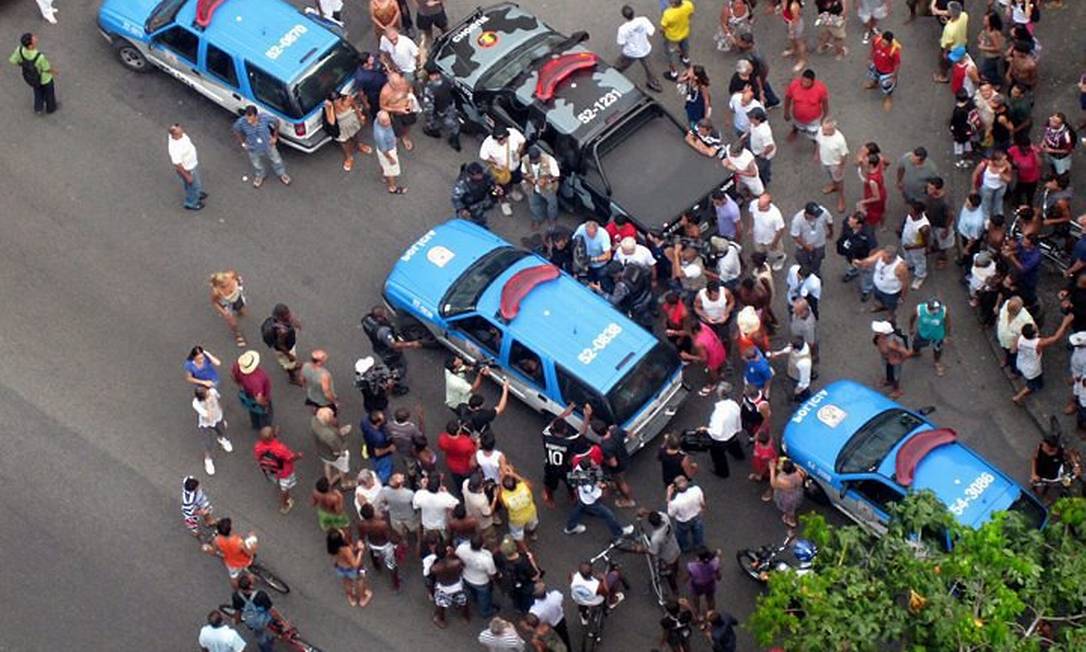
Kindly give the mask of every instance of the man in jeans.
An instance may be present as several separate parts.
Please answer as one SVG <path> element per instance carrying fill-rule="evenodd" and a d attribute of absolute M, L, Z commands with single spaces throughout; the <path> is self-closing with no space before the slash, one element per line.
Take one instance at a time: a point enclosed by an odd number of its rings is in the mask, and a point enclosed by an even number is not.
<path fill-rule="evenodd" d="M 660 83 L 650 65 L 649 58 L 652 48 L 650 38 L 655 34 L 655 28 L 651 21 L 643 16 L 636 16 L 634 11 L 629 5 L 624 5 L 621 9 L 621 13 L 626 22 L 619 27 L 617 33 L 617 43 L 622 49 L 614 68 L 624 72 L 634 61 L 641 65 L 645 73 L 646 86 L 651 90 L 659 93 L 662 89 Z"/>
<path fill-rule="evenodd" d="M 703 492 L 700 487 L 691 485 L 689 480 L 684 476 L 678 476 L 667 489 L 667 515 L 675 525 L 675 534 L 681 551 L 685 553 L 704 545 L 704 532 L 703 515 L 706 504 Z"/>
<path fill-rule="evenodd" d="M 600 502 L 603 494 L 603 483 L 594 481 L 587 481 L 577 486 L 577 501 L 569 515 L 564 533 L 568 535 L 574 535 L 582 533 L 588 528 L 580 522 L 583 515 L 587 514 L 602 519 L 606 524 L 614 540 L 623 535 L 630 535 L 633 531 L 633 525 L 622 527 L 612 511 L 605 505 Z M 591 474 L 594 463 L 590 458 L 586 457 L 581 459 L 578 465 L 586 474 Z M 600 471 L 597 465 L 596 471 Z"/>
<path fill-rule="evenodd" d="M 485 548 L 483 536 L 477 533 L 471 539 L 460 544 L 455 551 L 456 556 L 463 562 L 464 566 L 462 578 L 466 590 L 470 597 L 476 604 L 480 615 L 486 619 L 498 613 L 498 606 L 493 603 L 493 579 L 497 574 L 497 569 L 491 551 Z"/>
<path fill-rule="evenodd" d="M 20 38 L 20 44 L 8 59 L 11 64 L 23 68 L 24 80 L 33 88 L 34 106 L 34 113 L 40 115 L 43 110 L 47 113 L 52 113 L 56 111 L 57 107 L 54 78 L 56 72 L 46 58 L 38 49 L 38 39 L 36 35 L 31 33 L 23 33 Z"/>
<path fill-rule="evenodd" d="M 260 652 L 272 652 L 275 648 L 275 636 L 269 629 L 269 625 L 279 616 L 266 592 L 254 588 L 250 576 L 243 574 L 238 583 L 238 590 L 233 593 L 231 601 L 235 611 L 235 622 L 244 622 L 253 634 Z"/>
<path fill-rule="evenodd" d="M 233 131 L 235 138 L 241 147 L 247 152 L 254 171 L 253 186 L 258 189 L 263 183 L 266 173 L 263 161 L 265 157 L 270 161 L 273 171 L 284 185 L 290 185 L 291 179 L 286 173 L 285 166 L 277 148 L 279 119 L 267 114 L 261 114 L 255 105 L 249 105 L 242 116 L 234 122 Z"/>
<path fill-rule="evenodd" d="M 203 186 L 198 167 L 197 151 L 190 139 L 184 132 L 180 124 L 176 123 L 169 127 L 168 150 L 171 162 L 181 180 L 185 194 L 184 209 L 197 211 L 203 209 L 207 193 L 203 191 Z"/>

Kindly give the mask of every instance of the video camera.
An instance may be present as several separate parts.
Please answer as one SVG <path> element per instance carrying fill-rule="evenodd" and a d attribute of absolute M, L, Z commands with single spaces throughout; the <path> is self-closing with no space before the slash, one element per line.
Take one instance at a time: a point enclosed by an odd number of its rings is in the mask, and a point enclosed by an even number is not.
<path fill-rule="evenodd" d="M 689 429 L 682 432 L 680 436 L 681 440 L 681 450 L 688 453 L 706 452 L 711 447 L 712 439 L 707 431 L 699 429 Z"/>
<path fill-rule="evenodd" d="M 399 383 L 400 379 L 399 369 L 391 369 L 381 362 L 376 362 L 372 367 L 363 373 L 355 372 L 354 386 L 360 391 L 367 391 L 373 394 L 378 394 L 389 391 Z"/>
<path fill-rule="evenodd" d="M 604 481 L 605 477 L 603 469 L 596 465 L 592 465 L 586 468 L 582 468 L 576 465 L 567 475 L 567 481 L 571 486 L 576 487 L 599 484 Z"/>

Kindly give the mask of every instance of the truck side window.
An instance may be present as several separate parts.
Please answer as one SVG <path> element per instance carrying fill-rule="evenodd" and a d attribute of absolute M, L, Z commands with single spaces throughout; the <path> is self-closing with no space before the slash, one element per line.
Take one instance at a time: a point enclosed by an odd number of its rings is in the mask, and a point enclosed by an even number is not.
<path fill-rule="evenodd" d="M 234 62 L 232 57 L 222 50 L 208 43 L 206 55 L 206 67 L 211 74 L 235 89 L 238 85 L 238 80 Z"/>
<path fill-rule="evenodd" d="M 460 331 L 492 356 L 496 357 L 500 354 L 502 342 L 502 331 L 493 324 L 481 316 L 476 315 L 453 322 L 453 326 Z"/>
<path fill-rule="evenodd" d="M 888 506 L 893 503 L 903 498 L 902 494 L 885 484 L 876 480 L 860 480 L 850 483 L 852 488 L 869 502 L 884 512 L 888 511 Z"/>
<path fill-rule="evenodd" d="M 271 75 L 256 67 L 251 62 L 246 62 L 248 78 L 255 98 L 264 104 L 288 116 L 294 117 L 295 112 L 291 107 L 290 96 L 284 83 Z"/>
<path fill-rule="evenodd" d="M 576 407 L 576 412 L 580 413 L 584 404 L 589 404 L 593 410 L 593 418 L 597 418 L 609 423 L 613 422 L 610 409 L 601 396 L 576 377 L 561 367 L 556 365 L 557 378 L 561 394 L 566 404 L 573 403 Z"/>
<path fill-rule="evenodd" d="M 169 50 L 182 57 L 191 63 L 197 62 L 197 55 L 199 40 L 195 34 L 188 30 L 180 26 L 175 26 L 167 30 L 157 37 L 156 41 Z"/>
<path fill-rule="evenodd" d="M 510 365 L 517 371 L 530 379 L 537 385 L 541 387 L 545 386 L 544 374 L 540 357 L 534 352 L 523 345 L 518 341 L 514 340 L 510 349 Z"/>

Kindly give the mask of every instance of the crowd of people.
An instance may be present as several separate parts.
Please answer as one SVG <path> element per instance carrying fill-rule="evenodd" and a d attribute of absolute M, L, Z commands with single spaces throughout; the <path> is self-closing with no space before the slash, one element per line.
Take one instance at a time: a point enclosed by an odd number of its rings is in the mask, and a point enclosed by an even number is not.
<path fill-rule="evenodd" d="M 870 326 L 890 397 L 901 397 L 903 365 L 931 347 L 935 375 L 948 372 L 942 355 L 952 327 L 946 299 L 929 293 L 907 311 L 906 300 L 933 272 L 960 276 L 983 327 L 993 327 L 1009 370 L 1023 377 L 1016 404 L 1043 387 L 1043 351 L 1071 336 L 1073 389 L 1066 410 L 1086 433 L 1086 238 L 1073 226 L 1069 172 L 1078 137 L 1060 110 L 1034 122 L 1034 93 L 1040 76 L 1039 1 L 991 1 L 975 43 L 968 38 L 968 15 L 958 1 L 933 0 L 928 10 L 941 25 L 933 83 L 949 84 L 943 141 L 971 177 L 942 175 L 923 144 L 897 156 L 868 141 L 853 152 L 830 106 L 831 91 L 810 65 L 814 55 L 848 56 L 848 10 L 844 0 L 816 0 L 816 46 L 810 49 L 802 0 L 765 1 L 764 19 L 747 0 L 724 0 L 715 43 L 735 63 L 727 94 L 730 134 L 712 104 L 711 63 L 695 64 L 688 44 L 696 14 L 692 0 L 666 0 L 655 20 L 622 6 L 617 38 L 621 70 L 639 62 L 650 92 L 663 89 L 653 61 L 653 37 L 658 29 L 669 66 L 663 76 L 683 93 L 690 148 L 734 174 L 734 188 L 714 193 L 706 207 L 712 237 L 703 238 L 700 215 L 685 215 L 676 234 L 644 234 L 622 216 L 567 228 L 559 223 L 558 189 L 563 171 L 546 149 L 512 126 L 498 125 L 483 140 L 476 159 L 463 165 L 450 193 L 454 214 L 485 226 L 492 208 L 512 216 L 512 203 L 528 199 L 533 234 L 525 243 L 673 345 L 714 404 L 703 428 L 712 474 L 728 479 L 733 462 L 750 460 L 748 480 L 766 485 L 762 500 L 775 503 L 787 528 L 796 528 L 805 472 L 780 454 L 770 399 L 779 364 L 792 402 L 806 401 L 818 376 L 821 303 L 828 245 L 847 263 L 841 281 L 857 285 L 857 300 L 881 315 Z M 688 651 L 700 628 L 716 651 L 735 650 L 735 618 L 715 606 L 721 555 L 705 542 L 705 517 L 712 501 L 697 481 L 699 469 L 679 433 L 667 433 L 657 453 L 664 488 L 637 501 L 624 475 L 630 462 L 622 428 L 592 418 L 591 406 L 571 406 L 544 428 L 542 487 L 500 451 L 500 417 L 508 405 L 508 385 L 492 408 L 479 390 L 489 370 L 453 356 L 445 368 L 446 399 L 437 426 L 426 424 L 426 410 L 391 403 L 408 393 L 407 352 L 424 344 L 400 333 L 383 308 L 374 308 L 362 322 L 374 352 L 353 366 L 365 413 L 356 431 L 341 413 L 349 399 L 337 392 L 325 350 L 298 355 L 299 321 L 285 304 L 277 304 L 260 326 L 260 337 L 312 413 L 310 427 L 320 464 L 302 470 L 304 456 L 279 437 L 268 374 L 239 324 L 247 309 L 242 277 L 232 269 L 210 277 L 211 302 L 242 351 L 229 368 L 235 391 L 256 435 L 250 454 L 277 491 L 280 512 L 293 510 L 299 479 L 311 470 L 309 499 L 348 605 L 365 607 L 382 593 L 371 574 L 387 573 L 393 592 L 421 568 L 437 627 L 446 628 L 450 609 L 469 620 L 473 611 L 489 621 L 477 639 L 487 650 L 571 651 L 564 600 L 575 602 L 584 623 L 591 608 L 614 609 L 624 599 L 623 580 L 586 562 L 567 575 L 544 576 L 535 537 L 547 507 L 554 508 L 564 487 L 569 510 L 561 529 L 571 537 L 601 525 L 610 539 L 630 536 L 636 525 L 619 510 L 634 508 L 672 595 L 661 619 L 661 648 Z M 462 150 L 453 89 L 434 67 L 421 65 L 434 30 L 448 27 L 442 0 L 419 1 L 416 44 L 408 5 L 394 0 L 370 2 L 378 54 L 364 54 L 353 95 L 328 98 L 324 125 L 342 147 L 344 171 L 352 171 L 356 154 L 376 154 L 389 194 L 404 194 L 399 147 L 412 152 L 411 127 L 421 115 L 424 133 Z M 216 531 L 206 549 L 222 557 L 234 592 L 233 604 L 263 650 L 271 649 L 274 606 L 246 572 L 259 546 L 254 535 L 237 532 L 229 518 L 217 518 L 197 477 L 183 480 L 182 512 L 194 536 L 206 525 Z M 203 442 L 205 475 L 214 475 L 217 449 L 234 450 L 224 415 L 219 357 L 196 345 L 183 365 Z M 860 0 L 856 8 L 869 61 L 855 81 L 883 93 L 882 109 L 893 112 L 903 45 L 878 25 L 890 16 L 889 0 Z M 773 127 L 787 128 L 786 141 L 808 140 L 812 148 L 790 148 L 822 166 L 829 206 L 809 200 L 787 218 L 771 192 L 773 159 L 780 154 Z M 292 182 L 276 149 L 273 118 L 252 108 L 235 123 L 235 136 L 252 161 L 254 187 L 264 183 L 267 162 L 284 185 Z M 794 75 L 779 98 L 770 84 L 768 59 L 755 46 L 755 31 L 774 28 L 782 18 Z M 205 199 L 191 143 L 179 124 L 171 126 L 170 153 L 186 192 L 185 207 L 198 211 Z M 1069 253 L 1068 287 L 1046 304 L 1039 293 L 1042 238 Z M 235 640 L 221 612 L 209 615 L 208 642 Z M 1066 313 L 1046 336 L 1037 324 L 1043 306 Z M 1034 476 L 1052 472 L 1053 442 L 1038 451 Z M 891 213 L 890 174 L 905 208 L 900 220 Z M 321 13 L 340 21 L 343 3 L 320 1 Z M 860 198 L 850 211 L 845 196 L 856 174 Z M 365 123 L 373 122 L 373 148 L 358 138 Z M 579 431 L 565 421 L 575 408 L 585 415 Z M 361 432 L 363 463 L 351 459 Z M 948 197 L 966 194 L 959 208 Z"/>

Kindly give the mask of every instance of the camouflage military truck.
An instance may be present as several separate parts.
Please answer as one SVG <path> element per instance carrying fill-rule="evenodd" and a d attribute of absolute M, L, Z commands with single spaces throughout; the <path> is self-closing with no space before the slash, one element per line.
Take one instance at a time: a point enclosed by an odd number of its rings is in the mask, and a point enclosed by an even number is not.
<path fill-rule="evenodd" d="M 731 175 L 716 160 L 700 156 L 684 143 L 685 128 L 652 98 L 640 90 L 628 78 L 581 45 L 588 37 L 583 31 L 566 37 L 511 2 L 478 9 L 436 41 L 429 58 L 455 86 L 461 118 L 469 131 L 488 132 L 497 124 L 515 127 L 558 159 L 562 174 L 560 198 L 565 208 L 576 213 L 588 212 L 604 219 L 624 213 L 644 232 L 671 234 L 684 212 L 704 218 L 710 192 L 731 187 Z"/>

